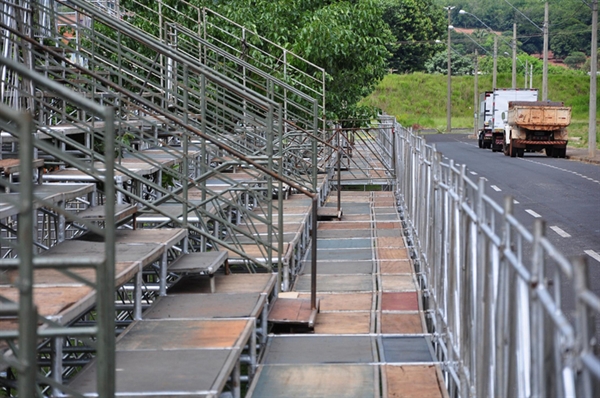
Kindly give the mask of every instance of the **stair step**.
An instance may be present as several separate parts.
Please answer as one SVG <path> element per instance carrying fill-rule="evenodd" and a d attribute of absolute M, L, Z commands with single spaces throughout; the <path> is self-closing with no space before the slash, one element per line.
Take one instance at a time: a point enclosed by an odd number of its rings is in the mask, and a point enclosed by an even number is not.
<path fill-rule="evenodd" d="M 115 204 L 115 223 L 118 225 L 132 218 L 134 219 L 137 212 L 137 207 L 132 205 L 124 204 Z M 105 205 L 101 205 L 97 206 L 91 207 L 77 214 L 79 217 L 85 220 L 95 222 L 100 222 L 105 221 Z"/>

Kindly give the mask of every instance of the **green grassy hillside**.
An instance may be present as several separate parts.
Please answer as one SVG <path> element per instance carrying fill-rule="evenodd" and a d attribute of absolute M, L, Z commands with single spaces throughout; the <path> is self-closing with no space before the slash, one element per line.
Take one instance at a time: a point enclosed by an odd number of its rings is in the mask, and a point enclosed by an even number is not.
<path fill-rule="evenodd" d="M 417 73 L 405 75 L 389 75 L 379 84 L 374 92 L 364 100 L 364 104 L 375 106 L 396 117 L 401 124 L 419 129 L 434 129 L 443 132 L 446 128 L 447 76 Z M 548 94 L 550 100 L 563 102 L 572 108 L 572 123 L 569 129 L 573 145 L 580 146 L 587 145 L 589 90 L 589 77 L 585 75 L 578 76 L 564 75 L 549 75 Z M 474 76 L 454 76 L 452 80 L 452 128 L 472 129 L 474 118 Z M 491 90 L 492 76 L 484 75 L 479 77 L 479 92 Z M 498 79 L 498 87 L 511 87 L 511 74 L 499 74 Z M 533 86 L 541 90 L 541 76 L 534 76 Z M 523 87 L 523 76 L 518 76 L 517 87 Z"/>

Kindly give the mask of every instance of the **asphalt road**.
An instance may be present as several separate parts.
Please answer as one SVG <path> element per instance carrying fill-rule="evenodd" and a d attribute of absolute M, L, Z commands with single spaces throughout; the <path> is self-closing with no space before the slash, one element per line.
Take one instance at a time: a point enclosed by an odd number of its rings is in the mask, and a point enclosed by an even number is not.
<path fill-rule="evenodd" d="M 546 222 L 548 239 L 567 257 L 580 256 L 587 256 L 590 272 L 590 280 L 594 291 L 600 295 L 600 165 L 586 163 L 565 159 L 548 158 L 542 153 L 525 153 L 524 158 L 511 158 L 487 149 L 478 149 L 477 142 L 466 134 L 435 134 L 424 136 L 427 142 L 434 145 L 446 157 L 452 159 L 458 164 L 466 164 L 468 175 L 475 180 L 479 177 L 486 178 L 486 193 L 502 205 L 505 196 L 510 195 L 515 199 L 514 209 L 516 218 L 531 231 L 534 218 L 543 218 Z"/>

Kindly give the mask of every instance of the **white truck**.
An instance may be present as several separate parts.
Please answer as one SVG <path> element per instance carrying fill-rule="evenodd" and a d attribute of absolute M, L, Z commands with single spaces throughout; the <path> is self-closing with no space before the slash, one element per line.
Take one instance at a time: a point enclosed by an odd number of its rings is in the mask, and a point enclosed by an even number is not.
<path fill-rule="evenodd" d="M 544 150 L 547 156 L 565 158 L 568 141 L 567 127 L 571 120 L 571 107 L 565 107 L 563 102 L 553 102 L 547 101 L 533 102 L 511 101 L 507 112 L 502 118 L 506 121 L 503 150 L 505 155 L 513 157 L 523 157 L 525 151 L 536 152 Z"/>
<path fill-rule="evenodd" d="M 478 146 L 481 148 L 491 148 L 493 152 L 498 152 L 503 150 L 505 124 L 501 114 L 508 112 L 508 103 L 511 101 L 538 101 L 538 89 L 493 89 L 495 90 L 485 92 L 480 95 L 480 105 L 478 123 Z"/>

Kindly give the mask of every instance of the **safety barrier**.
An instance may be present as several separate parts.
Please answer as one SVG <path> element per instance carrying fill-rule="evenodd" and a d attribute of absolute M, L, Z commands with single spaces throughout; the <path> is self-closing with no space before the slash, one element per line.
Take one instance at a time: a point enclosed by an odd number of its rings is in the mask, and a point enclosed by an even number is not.
<path fill-rule="evenodd" d="M 598 396 L 598 382 L 600 378 L 600 361 L 593 351 L 596 335 L 593 315 L 600 313 L 600 299 L 589 289 L 586 258 L 568 259 L 556 249 L 546 237 L 544 221 L 536 220 L 532 231 L 527 230 L 513 215 L 513 198 L 506 197 L 503 206 L 495 202 L 485 193 L 485 179 L 471 180 L 464 165 L 458 166 L 452 160 L 444 161 L 440 152 L 390 118 L 384 118 L 381 125 L 393 123 L 396 149 L 395 159 L 398 203 L 422 289 L 424 305 L 428 312 L 427 322 L 438 358 L 443 362 L 449 396 L 512 397 Z M 575 308 L 560 300 L 565 294 L 575 298 Z M 574 312 L 575 320 L 568 318 Z"/>

